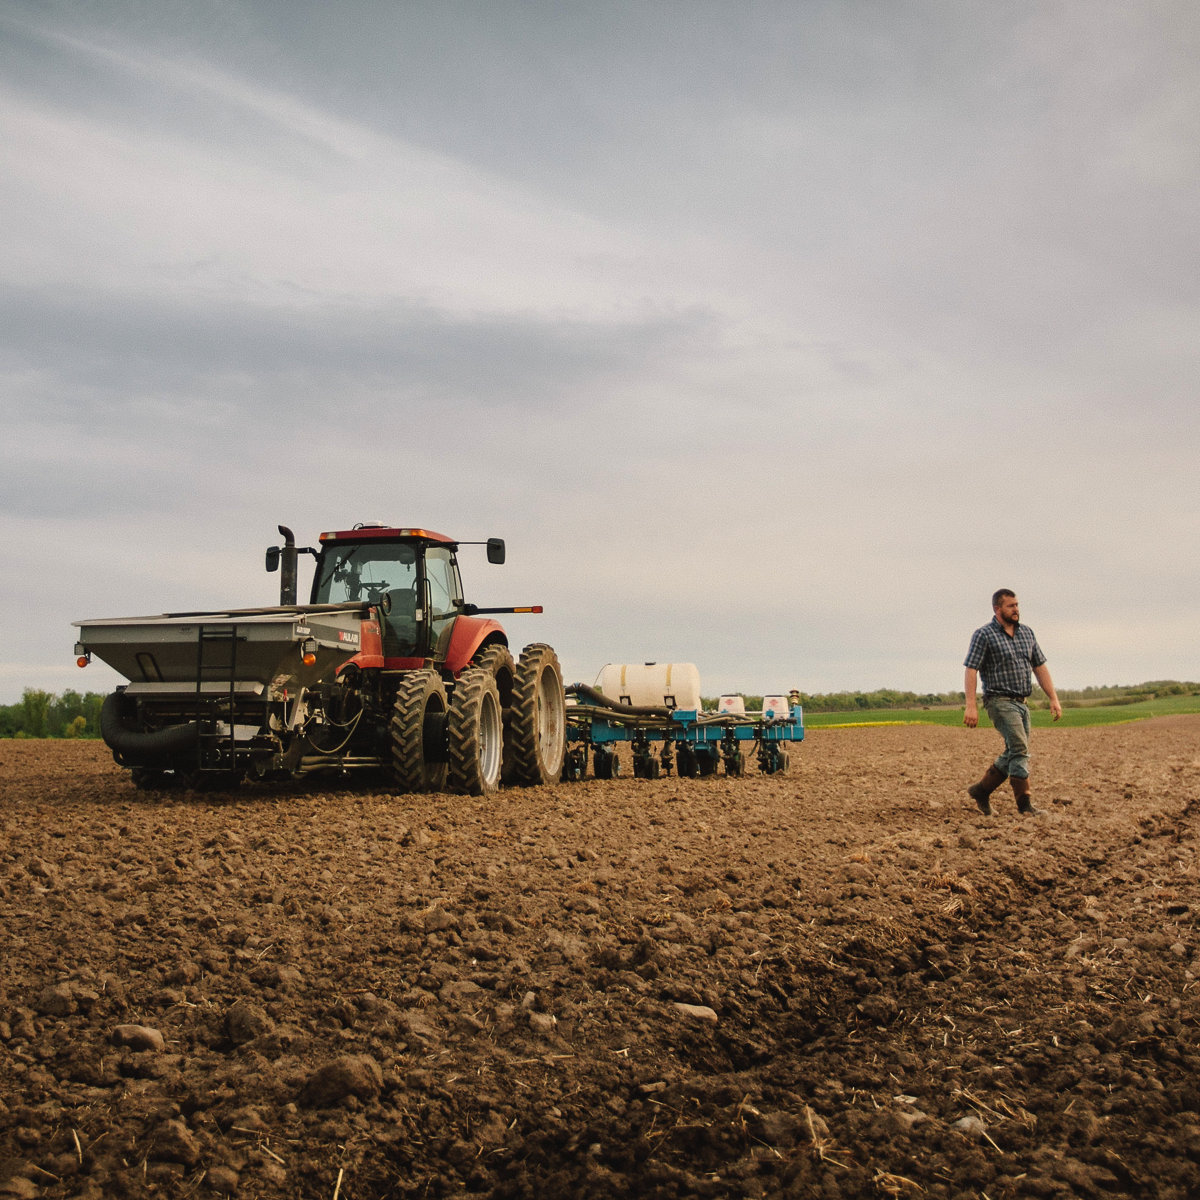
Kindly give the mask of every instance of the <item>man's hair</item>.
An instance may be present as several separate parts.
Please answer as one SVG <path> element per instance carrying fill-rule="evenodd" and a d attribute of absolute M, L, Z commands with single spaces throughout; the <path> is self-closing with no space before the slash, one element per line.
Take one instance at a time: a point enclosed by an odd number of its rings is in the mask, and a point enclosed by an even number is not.
<path fill-rule="evenodd" d="M 1015 593 L 1011 589 L 1003 588 L 993 593 L 992 600 L 992 605 L 993 609 L 998 608 L 1003 600 L 1008 597 L 1015 597 Z"/>

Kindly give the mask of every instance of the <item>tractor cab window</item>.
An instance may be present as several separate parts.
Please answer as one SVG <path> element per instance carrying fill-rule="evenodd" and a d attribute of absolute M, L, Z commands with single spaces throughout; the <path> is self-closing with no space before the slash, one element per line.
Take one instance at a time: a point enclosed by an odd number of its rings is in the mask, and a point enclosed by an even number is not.
<path fill-rule="evenodd" d="M 380 542 L 344 544 L 327 548 L 321 560 L 313 591 L 313 603 L 365 602 L 378 604 L 387 593 L 391 605 L 384 627 L 384 654 L 391 656 L 409 656 L 417 653 L 417 555 L 414 545 Z"/>
<path fill-rule="evenodd" d="M 462 602 L 462 588 L 454 555 L 449 550 L 431 546 L 426 551 L 425 562 L 430 612 L 429 616 L 435 657 L 439 659 L 444 657 L 454 620 L 458 615 Z"/>

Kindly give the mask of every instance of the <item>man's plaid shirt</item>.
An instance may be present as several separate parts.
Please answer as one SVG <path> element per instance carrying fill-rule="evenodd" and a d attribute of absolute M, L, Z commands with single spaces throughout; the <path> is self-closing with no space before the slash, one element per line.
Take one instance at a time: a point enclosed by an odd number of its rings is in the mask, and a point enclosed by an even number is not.
<path fill-rule="evenodd" d="M 991 695 L 1000 694 L 1025 698 L 1032 690 L 1031 668 L 1036 668 L 1047 661 L 1031 628 L 1018 622 L 1011 638 L 997 618 L 993 618 L 991 622 L 973 633 L 964 666 L 979 671 L 983 683 L 984 699 Z"/>

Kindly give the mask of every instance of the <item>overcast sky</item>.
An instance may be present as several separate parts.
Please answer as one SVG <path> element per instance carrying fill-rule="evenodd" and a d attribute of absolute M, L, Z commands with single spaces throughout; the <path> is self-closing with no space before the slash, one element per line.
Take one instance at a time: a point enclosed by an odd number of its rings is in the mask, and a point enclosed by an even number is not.
<path fill-rule="evenodd" d="M 705 692 L 959 687 L 970 630 L 988 620 L 995 587 L 1015 588 L 1061 688 L 1200 676 L 1200 246 L 1200 7 L 1191 1 L 734 0 L 341 0 L 0 0 L 0 531 L 0 703 L 31 687 L 108 691 L 119 678 L 102 665 L 73 666 L 74 619 L 274 601 L 279 577 L 262 572 L 262 553 L 287 523 L 303 543 L 366 519 L 427 526 L 461 539 L 506 537 L 510 562 L 491 567 L 478 547 L 460 553 L 469 599 L 482 605 L 544 603 L 545 615 L 508 618 L 511 643 L 553 643 L 569 679 L 593 680 L 605 662 L 694 661 Z"/>

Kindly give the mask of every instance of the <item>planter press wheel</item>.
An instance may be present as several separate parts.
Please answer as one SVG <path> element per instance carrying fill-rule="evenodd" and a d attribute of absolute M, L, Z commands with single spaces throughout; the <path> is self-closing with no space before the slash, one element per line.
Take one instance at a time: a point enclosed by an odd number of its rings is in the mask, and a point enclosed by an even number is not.
<path fill-rule="evenodd" d="M 580 781 L 586 773 L 587 753 L 587 745 L 580 745 L 567 750 L 564 756 L 560 782 L 571 783 Z"/>
<path fill-rule="evenodd" d="M 499 787 L 503 749 L 503 725 L 501 705 L 495 677 L 486 669 L 475 667 L 463 671 L 456 682 L 447 715 L 448 780 L 451 790 L 471 795 L 490 795 Z"/>
<path fill-rule="evenodd" d="M 790 764 L 788 751 L 777 745 L 773 747 L 768 760 L 767 774 L 783 774 L 787 772 Z"/>
<path fill-rule="evenodd" d="M 634 767 L 634 777 L 650 780 L 658 780 L 661 775 L 661 760 L 655 756 L 646 756 L 635 760 Z"/>
<path fill-rule="evenodd" d="M 596 747 L 593 752 L 593 772 L 596 779 L 609 780 L 619 777 L 620 771 L 620 762 L 615 752 L 601 747 Z"/>
<path fill-rule="evenodd" d="M 445 688 L 439 675 L 431 670 L 416 670 L 403 676 L 398 687 L 390 727 L 393 774 L 398 788 L 408 793 L 445 790 L 447 774 L 444 745 L 448 706 Z"/>
<path fill-rule="evenodd" d="M 685 743 L 679 743 L 676 747 L 676 769 L 680 778 L 694 778 L 699 776 L 700 768 L 698 756 L 694 748 Z"/>
<path fill-rule="evenodd" d="M 524 648 L 515 669 L 513 698 L 506 740 L 506 782 L 510 779 L 509 761 L 511 765 L 511 782 L 525 786 L 557 782 L 562 774 L 566 736 L 566 716 L 565 695 L 559 661 L 551 646 L 534 642 Z"/>

